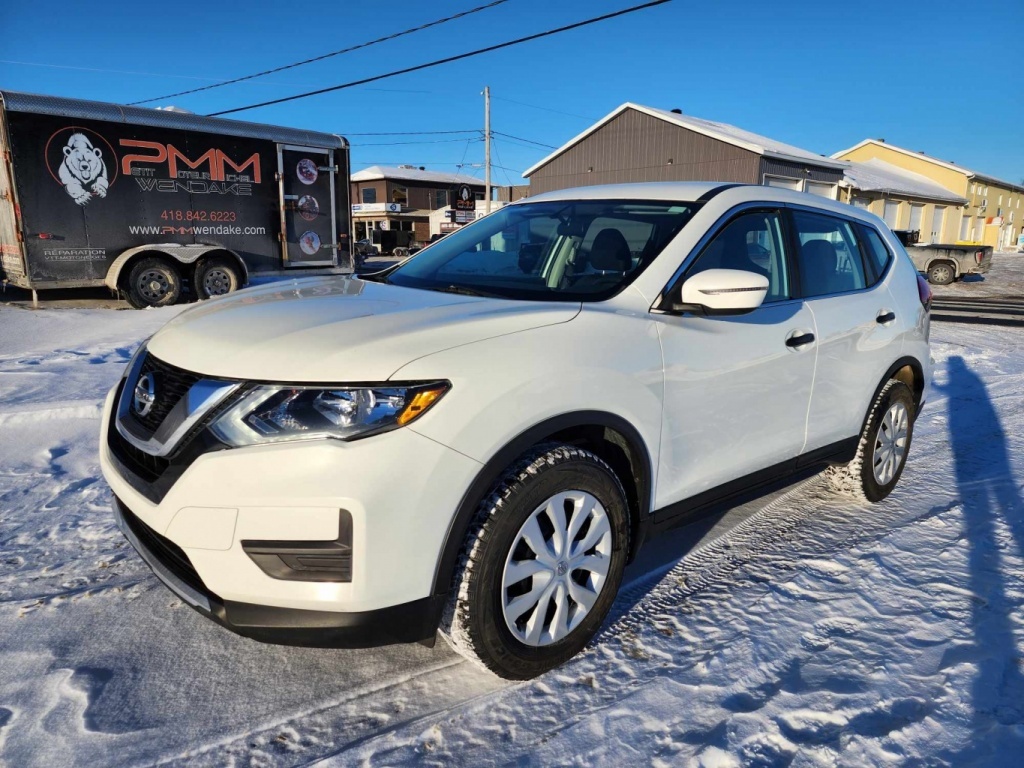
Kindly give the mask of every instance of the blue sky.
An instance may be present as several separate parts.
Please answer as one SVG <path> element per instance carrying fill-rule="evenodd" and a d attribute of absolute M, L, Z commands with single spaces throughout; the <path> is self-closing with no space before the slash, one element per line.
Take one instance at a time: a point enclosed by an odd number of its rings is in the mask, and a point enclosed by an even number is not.
<path fill-rule="evenodd" d="M 821 153 L 832 153 L 873 136 L 1018 183 L 1024 180 L 1024 82 L 1020 68 L 1024 1 L 974 3 L 936 1 L 920 8 L 889 2 L 692 2 L 677 0 L 664 6 L 472 59 L 343 91 L 234 115 L 242 119 L 335 132 L 351 136 L 353 165 L 410 163 L 450 171 L 459 163 L 483 163 L 483 144 L 448 135 L 372 137 L 353 134 L 380 131 L 435 131 L 483 128 L 482 87 L 492 86 L 492 130 L 558 146 L 627 100 L 734 124 Z M 182 0 L 174 4 L 126 2 L 80 3 L 52 0 L 45 3 L 0 2 L 0 26 L 5 32 L 0 57 L 0 87 L 124 103 L 161 95 L 279 65 L 365 41 L 474 7 L 485 1 L 339 3 L 201 2 Z M 509 0 L 505 4 L 415 35 L 247 83 L 166 101 L 202 114 L 369 76 L 481 47 L 633 5 L 636 0 Z M 495 183 L 519 183 L 519 173 L 550 150 L 497 136 L 495 150 Z"/>

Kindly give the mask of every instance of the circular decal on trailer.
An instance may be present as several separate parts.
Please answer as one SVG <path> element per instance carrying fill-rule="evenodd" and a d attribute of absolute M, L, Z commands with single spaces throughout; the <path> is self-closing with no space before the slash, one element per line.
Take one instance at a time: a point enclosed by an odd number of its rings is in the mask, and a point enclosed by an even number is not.
<path fill-rule="evenodd" d="M 317 217 L 319 213 L 319 206 L 317 200 L 311 195 L 304 195 L 298 200 L 297 209 L 300 216 L 307 221 L 314 221 Z"/>
<path fill-rule="evenodd" d="M 312 231 L 306 231 L 301 236 L 299 240 L 300 249 L 307 255 L 314 255 L 321 249 L 321 241 L 319 235 Z"/>
<path fill-rule="evenodd" d="M 106 198 L 108 188 L 116 181 L 118 170 L 117 157 L 110 143 L 97 132 L 77 126 L 69 126 L 53 133 L 47 142 L 44 152 L 46 165 L 51 175 L 77 205 L 84 206 L 97 198 Z"/>
<path fill-rule="evenodd" d="M 318 175 L 318 167 L 312 160 L 305 158 L 298 162 L 296 169 L 298 178 L 303 184 L 310 185 L 316 182 Z"/>

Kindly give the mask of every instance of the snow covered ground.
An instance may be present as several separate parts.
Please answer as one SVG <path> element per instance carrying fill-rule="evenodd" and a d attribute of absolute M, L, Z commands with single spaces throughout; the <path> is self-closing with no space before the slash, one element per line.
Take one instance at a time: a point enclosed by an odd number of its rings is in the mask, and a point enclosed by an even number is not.
<path fill-rule="evenodd" d="M 932 331 L 938 388 L 916 426 L 910 462 L 898 490 L 883 504 L 863 508 L 829 492 L 819 478 L 658 543 L 638 563 L 605 631 L 581 657 L 538 680 L 517 685 L 500 681 L 464 662 L 443 644 L 348 651 L 266 646 L 232 635 L 185 607 L 153 577 L 115 529 L 95 453 L 100 401 L 138 343 L 178 311 L 28 310 L 0 306 L 0 765 L 293 765 L 524 764 L 579 765 L 1019 765 L 1024 743 L 1024 511 L 1020 453 L 1024 432 L 1024 355 L 1018 330 L 936 324 Z M 1024 281 L 1024 257 L 1001 255 L 981 285 Z M 665 553 L 673 546 L 686 555 L 677 562 Z"/>

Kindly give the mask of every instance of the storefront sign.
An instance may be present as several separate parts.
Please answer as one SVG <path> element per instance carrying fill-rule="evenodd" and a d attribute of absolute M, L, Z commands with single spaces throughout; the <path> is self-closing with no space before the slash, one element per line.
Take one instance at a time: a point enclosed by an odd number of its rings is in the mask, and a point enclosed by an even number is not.
<path fill-rule="evenodd" d="M 353 213 L 401 213 L 401 203 L 365 203 L 363 204 L 353 204 L 351 207 Z"/>

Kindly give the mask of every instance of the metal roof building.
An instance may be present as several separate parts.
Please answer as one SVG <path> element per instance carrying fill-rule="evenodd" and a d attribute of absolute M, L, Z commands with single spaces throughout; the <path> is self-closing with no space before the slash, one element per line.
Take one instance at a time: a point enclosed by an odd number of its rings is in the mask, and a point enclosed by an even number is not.
<path fill-rule="evenodd" d="M 730 125 L 627 102 L 524 172 L 523 176 L 530 180 L 531 194 L 577 186 L 626 182 L 711 180 L 773 185 L 817 194 L 835 199 L 846 163 Z"/>

